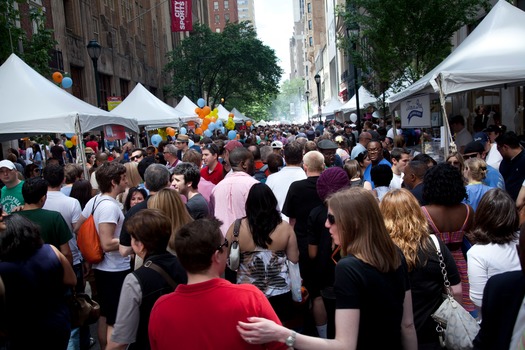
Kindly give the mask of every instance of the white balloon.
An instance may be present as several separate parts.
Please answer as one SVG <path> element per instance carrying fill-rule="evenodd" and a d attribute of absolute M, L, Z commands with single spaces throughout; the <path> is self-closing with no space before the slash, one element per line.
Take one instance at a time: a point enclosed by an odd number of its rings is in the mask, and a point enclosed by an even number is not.
<path fill-rule="evenodd" d="M 357 114 L 353 113 L 350 115 L 350 120 L 355 123 L 357 120 Z"/>

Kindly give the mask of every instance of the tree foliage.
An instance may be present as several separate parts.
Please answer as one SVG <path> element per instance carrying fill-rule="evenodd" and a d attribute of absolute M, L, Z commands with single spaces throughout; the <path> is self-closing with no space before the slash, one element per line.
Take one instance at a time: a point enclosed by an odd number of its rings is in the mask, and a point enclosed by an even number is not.
<path fill-rule="evenodd" d="M 247 21 L 239 24 L 228 24 L 222 33 L 213 33 L 208 26 L 200 24 L 194 25 L 194 29 L 190 36 L 182 41 L 169 55 L 170 60 L 164 70 L 172 74 L 172 83 L 166 87 L 166 94 L 179 98 L 185 95 L 194 101 L 201 97 L 205 98 L 209 106 L 217 106 L 223 98 L 227 108 L 235 107 L 247 114 L 250 109 L 257 113 L 261 113 L 265 106 L 269 105 L 274 97 L 278 92 L 278 83 L 282 74 L 282 70 L 278 65 L 274 50 L 266 46 L 257 38 L 255 30 Z"/>
<path fill-rule="evenodd" d="M 490 6 L 488 0 L 429 0 L 425 1 L 403 0 L 347 0 L 347 6 L 339 11 L 349 28 L 359 28 L 359 39 L 352 35 L 348 38 L 341 38 L 340 42 L 350 51 L 353 40 L 359 40 L 358 50 L 352 51 L 352 55 L 363 74 L 363 83 L 377 94 L 388 84 L 393 85 L 405 82 L 413 83 L 436 66 L 451 52 L 451 36 L 462 26 L 475 23 L 478 12 L 482 9 L 488 10 Z"/>
<path fill-rule="evenodd" d="M 49 64 L 50 58 L 50 50 L 54 48 L 56 42 L 53 37 L 53 30 L 46 27 L 46 17 L 42 8 L 34 7 L 29 11 L 23 13 L 17 8 L 16 4 L 27 4 L 29 0 L 1 0 L 0 5 L 0 37 L 0 63 L 3 63 L 13 52 L 34 69 L 44 76 L 48 76 L 50 72 Z M 26 33 L 18 24 L 22 21 L 25 16 L 36 28 L 36 32 L 31 34 Z"/>

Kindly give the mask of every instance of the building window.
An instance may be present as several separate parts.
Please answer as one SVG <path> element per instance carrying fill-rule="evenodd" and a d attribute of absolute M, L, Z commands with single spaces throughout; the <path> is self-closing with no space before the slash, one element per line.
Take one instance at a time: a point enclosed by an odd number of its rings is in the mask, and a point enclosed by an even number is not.
<path fill-rule="evenodd" d="M 230 15 L 231 14 L 227 13 L 225 14 L 224 15 L 225 23 L 228 23 L 230 20 Z"/>
<path fill-rule="evenodd" d="M 219 10 L 219 5 L 218 1 L 214 1 L 213 6 L 214 4 L 214 9 L 215 11 Z"/>
<path fill-rule="evenodd" d="M 129 94 L 129 81 L 124 79 L 120 79 L 120 92 L 122 99 L 126 98 Z"/>
<path fill-rule="evenodd" d="M 217 14 L 215 16 L 215 23 L 218 24 L 220 23 L 220 16 L 221 15 Z"/>
<path fill-rule="evenodd" d="M 312 30 L 312 20 L 308 20 L 308 29 L 311 30 Z"/>
<path fill-rule="evenodd" d="M 93 17 L 92 19 L 93 31 L 93 35 L 95 40 L 99 41 L 99 23 L 97 18 Z"/>
<path fill-rule="evenodd" d="M 311 3 L 308 3 L 307 6 L 307 12 L 310 13 L 311 13 Z"/>
<path fill-rule="evenodd" d="M 309 46 L 312 47 L 313 47 L 313 37 L 309 37 Z"/>
<path fill-rule="evenodd" d="M 100 90 L 101 108 L 107 111 L 107 100 L 108 96 L 111 96 L 111 76 L 103 74 L 98 73 L 99 75 L 100 86 Z"/>
<path fill-rule="evenodd" d="M 229 9 L 229 1 L 228 0 L 224 0 L 224 7 L 225 11 L 227 9 Z"/>

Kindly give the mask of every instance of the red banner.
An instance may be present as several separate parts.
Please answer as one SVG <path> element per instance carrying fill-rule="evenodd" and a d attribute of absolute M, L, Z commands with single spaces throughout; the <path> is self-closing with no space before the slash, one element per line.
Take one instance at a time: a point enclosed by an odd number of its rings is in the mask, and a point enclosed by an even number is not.
<path fill-rule="evenodd" d="M 171 0 L 171 32 L 177 32 L 192 31 L 192 0 Z"/>

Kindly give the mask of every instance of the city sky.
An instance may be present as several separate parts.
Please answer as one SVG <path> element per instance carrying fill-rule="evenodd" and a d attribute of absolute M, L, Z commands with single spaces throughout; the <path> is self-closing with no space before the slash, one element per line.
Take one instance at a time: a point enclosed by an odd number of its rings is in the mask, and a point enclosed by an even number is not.
<path fill-rule="evenodd" d="M 292 0 L 255 0 L 255 14 L 257 30 L 259 38 L 266 45 L 274 49 L 280 65 L 283 71 L 282 81 L 289 79 L 290 69 L 290 64 L 289 41 L 293 34 L 293 25 L 294 25 Z"/>

